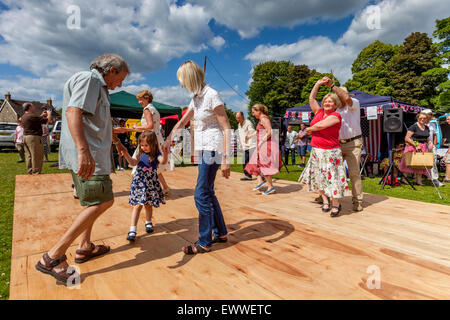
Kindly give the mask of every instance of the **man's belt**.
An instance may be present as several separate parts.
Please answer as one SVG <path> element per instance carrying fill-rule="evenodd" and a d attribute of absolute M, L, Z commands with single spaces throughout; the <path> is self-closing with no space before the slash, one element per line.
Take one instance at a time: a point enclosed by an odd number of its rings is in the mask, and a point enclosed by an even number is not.
<path fill-rule="evenodd" d="M 339 140 L 341 144 L 345 144 L 354 140 L 358 139 L 362 137 L 362 135 L 360 135 L 347 139 L 341 139 Z"/>

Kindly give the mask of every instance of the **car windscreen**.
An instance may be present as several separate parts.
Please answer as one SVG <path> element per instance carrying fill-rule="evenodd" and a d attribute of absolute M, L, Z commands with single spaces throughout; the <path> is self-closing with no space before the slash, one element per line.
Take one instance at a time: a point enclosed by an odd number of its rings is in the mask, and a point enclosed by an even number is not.
<path fill-rule="evenodd" d="M 55 129 L 60 131 L 61 129 L 61 124 L 63 123 L 59 122 L 58 122 L 56 127 L 57 128 Z"/>
<path fill-rule="evenodd" d="M 0 130 L 15 130 L 17 126 L 18 125 L 12 124 L 0 124 Z"/>

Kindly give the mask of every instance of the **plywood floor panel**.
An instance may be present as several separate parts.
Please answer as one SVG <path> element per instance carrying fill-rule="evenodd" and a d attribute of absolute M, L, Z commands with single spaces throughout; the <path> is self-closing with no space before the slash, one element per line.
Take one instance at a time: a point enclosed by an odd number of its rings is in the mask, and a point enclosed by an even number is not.
<path fill-rule="evenodd" d="M 15 299 L 355 299 L 450 299 L 450 293 L 450 226 L 449 207 L 367 194 L 365 198 L 365 210 L 361 213 L 350 213 L 351 198 L 343 199 L 343 215 L 333 220 L 312 201 L 316 195 L 308 192 L 298 183 L 280 180 L 275 182 L 277 193 L 269 196 L 263 196 L 251 190 L 256 181 L 240 181 L 241 174 L 233 173 L 228 180 L 218 176 L 215 187 L 229 231 L 229 243 L 214 245 L 212 253 L 186 257 L 181 251 L 181 247 L 196 240 L 198 233 L 198 216 L 193 197 L 197 174 L 197 167 L 184 167 L 164 174 L 172 190 L 166 204 L 154 210 L 155 233 L 145 234 L 143 212 L 138 227 L 138 240 L 132 245 L 125 239 L 129 228 L 131 208 L 128 204 L 128 195 L 131 178 L 129 170 L 112 174 L 115 203 L 94 225 L 92 241 L 109 245 L 113 248 L 109 254 L 77 266 L 82 273 L 80 289 L 71 289 L 56 284 L 56 280 L 37 271 L 34 265 L 62 234 L 81 210 L 78 201 L 73 199 L 70 186 L 72 182 L 70 174 L 59 174 L 16 177 L 10 298 Z M 380 270 L 381 289 L 369 289 L 367 283 L 371 276 L 367 269 L 374 266 Z M 69 263 L 73 264 L 76 241 L 67 254 Z"/>

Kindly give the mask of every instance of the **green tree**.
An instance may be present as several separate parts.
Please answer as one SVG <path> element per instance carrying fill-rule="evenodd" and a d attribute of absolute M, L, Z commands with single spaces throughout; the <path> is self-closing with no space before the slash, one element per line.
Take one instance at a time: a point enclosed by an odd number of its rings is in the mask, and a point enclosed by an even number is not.
<path fill-rule="evenodd" d="M 445 80 L 441 75 L 427 75 L 427 71 L 440 66 L 436 59 L 438 57 L 436 48 L 432 46 L 432 40 L 424 33 L 415 32 L 408 36 L 404 41 L 397 54 L 389 61 L 388 66 L 391 84 L 394 90 L 392 94 L 394 98 L 413 104 L 431 108 L 433 109 L 432 100 L 437 94 L 437 86 Z"/>
<path fill-rule="evenodd" d="M 230 123 L 231 128 L 235 130 L 238 128 L 238 123 L 236 119 L 235 114 L 232 110 L 226 107 L 226 103 L 225 105 L 225 110 Z"/>
<path fill-rule="evenodd" d="M 286 89 L 290 72 L 293 67 L 292 63 L 285 61 L 268 61 L 270 62 L 259 63 L 254 69 L 252 78 L 253 82 L 251 84 L 249 89 L 246 93 L 249 98 L 250 102 L 248 109 L 249 118 L 254 122 L 256 122 L 251 113 L 251 108 L 253 105 L 258 103 L 266 105 L 268 107 L 270 116 L 283 116 L 286 108 L 290 107 L 289 95 Z"/>
<path fill-rule="evenodd" d="M 442 78 L 444 80 L 438 86 L 436 95 L 431 100 L 434 105 L 435 109 L 444 112 L 450 112 L 450 81 L 447 76 L 450 74 L 450 17 L 440 20 L 436 20 L 436 29 L 433 33 L 433 36 L 441 41 L 433 43 L 433 47 L 438 51 L 438 57 L 434 60 L 438 66 L 423 73 L 424 76 L 426 76 Z"/>
<path fill-rule="evenodd" d="M 307 104 L 309 103 L 309 99 L 310 93 L 312 89 L 318 80 L 326 76 L 333 80 L 334 78 L 334 83 L 336 86 L 340 86 L 340 83 L 338 79 L 334 77 L 331 73 L 323 73 L 315 72 L 309 79 L 307 83 L 303 88 L 301 98 L 302 96 L 302 101 L 299 105 Z M 318 92 L 316 99 L 319 102 L 321 102 L 324 96 L 331 91 L 327 86 L 321 86 Z"/>
<path fill-rule="evenodd" d="M 302 102 L 302 92 L 303 88 L 307 83 L 309 78 L 316 72 L 314 69 L 312 70 L 306 65 L 295 65 L 291 70 L 288 77 L 287 88 L 288 100 L 290 101 L 291 107 L 295 105 Z"/>
<path fill-rule="evenodd" d="M 393 88 L 390 83 L 388 68 L 387 64 L 399 49 L 399 46 L 393 46 L 377 40 L 366 47 L 359 53 L 352 65 L 352 71 L 353 77 L 344 84 L 350 91 L 355 89 L 372 94 L 385 95 L 391 95 L 393 91 Z"/>

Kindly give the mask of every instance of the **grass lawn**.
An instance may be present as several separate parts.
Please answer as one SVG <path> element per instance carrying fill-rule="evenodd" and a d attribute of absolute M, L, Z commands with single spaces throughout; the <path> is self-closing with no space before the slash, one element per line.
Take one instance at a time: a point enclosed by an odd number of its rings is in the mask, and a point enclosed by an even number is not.
<path fill-rule="evenodd" d="M 18 155 L 15 149 L 3 149 L 0 153 L 0 176 L 2 177 L 0 185 L 0 300 L 6 300 L 9 296 L 10 271 L 11 257 L 12 235 L 14 204 L 15 176 L 26 174 L 26 167 L 24 163 L 17 163 Z M 380 177 L 372 179 L 366 178 L 363 181 L 363 188 L 364 192 L 395 197 L 415 200 L 419 201 L 450 205 L 450 183 L 444 187 L 438 188 L 444 200 L 439 198 L 434 188 L 429 181 L 424 181 L 427 185 L 423 187 L 416 186 L 417 191 L 413 191 L 409 186 L 405 185 L 393 188 L 386 186 L 384 190 L 381 190 L 381 185 L 378 184 Z M 288 165 L 289 174 L 284 167 L 274 178 L 293 181 L 297 181 L 303 169 L 301 169 L 296 166 Z M 66 170 L 60 170 L 55 167 L 50 167 L 50 165 L 56 163 L 58 157 L 57 153 L 50 153 L 49 158 L 50 162 L 44 162 L 43 170 L 43 174 L 50 173 L 60 173 L 69 172 Z M 231 166 L 231 170 L 237 172 L 243 172 L 242 164 L 235 164 Z M 297 156 L 297 163 L 301 163 L 300 162 Z"/>

